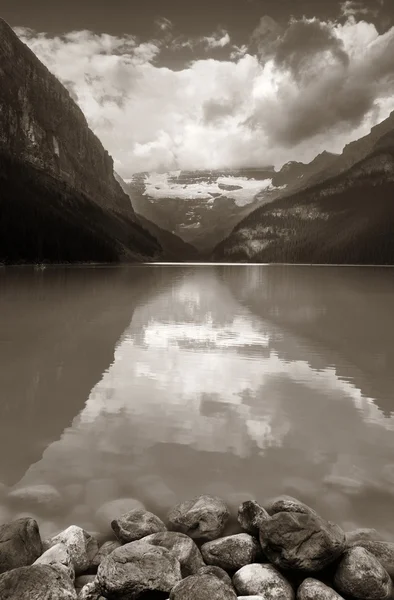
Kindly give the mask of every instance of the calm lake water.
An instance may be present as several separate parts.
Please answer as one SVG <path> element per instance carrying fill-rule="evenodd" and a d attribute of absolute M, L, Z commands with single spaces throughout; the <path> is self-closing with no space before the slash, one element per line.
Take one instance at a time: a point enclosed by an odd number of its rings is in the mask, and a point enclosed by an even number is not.
<path fill-rule="evenodd" d="M 73 523 L 92 531 L 103 531 L 103 525 L 96 513 L 102 504 L 114 498 L 136 498 L 162 517 L 174 503 L 204 492 L 222 496 L 233 509 L 250 496 L 261 502 L 281 493 L 295 495 L 347 529 L 359 526 L 379 528 L 386 539 L 394 540 L 392 512 L 394 492 L 394 268 L 272 266 L 190 266 L 186 265 L 84 268 L 0 269 L 0 480 L 3 484 L 0 518 L 6 520 L 27 512 L 37 518 L 45 536 Z M 33 500 L 19 504 L 7 500 L 7 489 L 48 483 L 61 493 L 61 504 L 36 506 Z"/>

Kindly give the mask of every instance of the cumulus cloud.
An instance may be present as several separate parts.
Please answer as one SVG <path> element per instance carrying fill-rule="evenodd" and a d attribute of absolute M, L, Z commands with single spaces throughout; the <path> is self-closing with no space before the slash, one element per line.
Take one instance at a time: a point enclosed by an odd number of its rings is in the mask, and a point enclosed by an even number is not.
<path fill-rule="evenodd" d="M 346 17 L 357 15 L 365 15 L 376 14 L 376 11 L 371 9 L 370 7 L 365 6 L 362 2 L 354 0 L 347 0 L 341 4 L 341 14 Z"/>
<path fill-rule="evenodd" d="M 252 36 L 249 48 L 232 46 L 227 32 L 221 30 L 199 41 L 203 58 L 184 65 L 184 69 L 173 71 L 157 62 L 163 47 L 163 41 L 140 42 L 132 35 L 119 37 L 82 31 L 55 37 L 25 29 L 16 30 L 19 36 L 69 89 L 86 115 L 89 124 L 115 159 L 115 167 L 124 178 L 138 171 L 273 165 L 279 166 L 290 159 L 309 160 L 324 149 L 335 152 L 341 151 L 344 144 L 369 132 L 370 127 L 387 116 L 394 107 L 394 27 L 381 35 L 373 24 L 350 15 L 344 22 L 324 21 L 316 19 L 293 19 L 284 29 L 269 18 L 262 19 Z M 227 52 L 228 60 L 213 59 L 218 50 Z"/>

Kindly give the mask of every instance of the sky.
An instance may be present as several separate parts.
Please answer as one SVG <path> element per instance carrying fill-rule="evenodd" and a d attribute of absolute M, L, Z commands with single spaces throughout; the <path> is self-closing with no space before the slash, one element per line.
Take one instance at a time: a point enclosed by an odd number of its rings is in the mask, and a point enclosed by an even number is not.
<path fill-rule="evenodd" d="M 252 167 L 274 164 L 276 168 L 291 160 L 309 161 L 322 151 L 340 152 L 345 144 L 368 133 L 372 126 L 387 117 L 394 108 L 394 0 L 221 0 L 190 3 L 178 0 L 115 0 L 99 3 L 88 0 L 2 0 L 0 14 L 15 30 L 19 36 L 66 86 L 83 111 L 90 126 L 114 158 L 115 169 L 126 178 L 139 171 Z"/>

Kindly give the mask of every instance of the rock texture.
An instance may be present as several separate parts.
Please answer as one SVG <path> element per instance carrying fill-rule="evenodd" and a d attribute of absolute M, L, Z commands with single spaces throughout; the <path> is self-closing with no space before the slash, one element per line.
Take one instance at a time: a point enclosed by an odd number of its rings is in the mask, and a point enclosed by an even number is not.
<path fill-rule="evenodd" d="M 391 597 L 393 590 L 393 584 L 387 572 L 382 566 L 378 560 L 364 548 L 358 547 L 354 547 L 347 551 L 341 561 L 336 572 L 334 583 L 339 592 L 353 598 L 361 598 L 364 600 L 385 600 Z"/>
<path fill-rule="evenodd" d="M 244 530 L 253 535 L 258 534 L 261 523 L 265 520 L 269 518 L 268 512 L 255 501 L 251 500 L 252 501 L 246 501 L 241 504 L 238 510 L 237 518 L 238 522 Z"/>
<path fill-rule="evenodd" d="M 33 564 L 38 565 L 43 564 L 52 566 L 60 564 L 65 567 L 71 580 L 75 580 L 75 570 L 73 561 L 70 553 L 67 547 L 64 543 L 58 543 L 53 546 L 44 552 Z"/>
<path fill-rule="evenodd" d="M 312 578 L 306 578 L 303 582 L 299 587 L 297 591 L 297 600 L 343 600 L 341 596 L 332 589 L 320 581 Z"/>
<path fill-rule="evenodd" d="M 208 540 L 212 540 L 219 537 L 223 532 L 230 515 L 226 504 L 218 497 L 207 495 L 203 495 L 188 501 L 179 504 L 171 510 L 168 516 L 170 527 L 173 530 L 182 532 L 194 539 Z"/>
<path fill-rule="evenodd" d="M 280 512 L 290 512 L 295 513 L 317 515 L 317 513 L 311 508 L 302 502 L 291 496 L 284 495 L 271 499 L 266 505 L 266 510 L 268 514 L 272 516 Z"/>
<path fill-rule="evenodd" d="M 128 198 L 113 175 L 113 161 L 89 127 L 83 114 L 66 89 L 19 39 L 10 27 L 0 18 L 0 206 L 2 217 L 0 232 L 0 262 L 36 262 L 109 261 L 150 259 L 160 255 L 162 249 L 158 241 L 139 224 Z"/>
<path fill-rule="evenodd" d="M 263 522 L 260 529 L 260 542 L 264 553 L 273 564 L 283 569 L 296 569 L 309 572 L 320 571 L 341 555 L 345 548 L 345 534 L 340 527 L 317 516 L 310 514 L 281 512 L 276 514 L 269 520 Z"/>
<path fill-rule="evenodd" d="M 171 592 L 170 596 L 170 600 L 236 600 L 237 597 L 232 587 L 231 587 L 226 583 L 212 575 L 196 575 L 188 577 L 174 587 Z"/>
<path fill-rule="evenodd" d="M 178 559 L 181 568 L 182 578 L 197 573 L 205 565 L 200 550 L 192 539 L 187 535 L 177 532 L 163 532 L 150 535 L 144 538 L 143 541 L 154 546 L 158 546 L 166 548 Z"/>
<path fill-rule="evenodd" d="M 204 560 L 206 564 L 220 567 L 225 570 L 234 571 L 238 570 L 244 566 L 249 564 L 258 562 L 263 560 L 263 557 L 260 545 L 256 539 L 250 535 L 245 533 L 241 533 L 224 537 L 219 539 L 208 542 L 202 545 L 201 552 Z"/>
<path fill-rule="evenodd" d="M 71 526 L 55 536 L 44 542 L 43 548 L 47 550 L 60 543 L 64 544 L 71 558 L 76 574 L 80 574 L 87 570 L 94 559 L 98 551 L 98 544 L 94 537 L 78 526 Z"/>
<path fill-rule="evenodd" d="M 282 600 L 294 600 L 295 595 L 292 586 L 278 570 L 271 565 L 253 564 L 249 564 L 235 573 L 233 580 L 233 584 L 238 594 L 247 596 L 254 595 L 260 595 L 266 600 L 275 600 L 279 598 Z"/>
<path fill-rule="evenodd" d="M 37 523 L 34 519 L 28 518 L 22 518 L 0 526 L 0 573 L 20 567 L 31 565 L 38 559 L 42 552 L 42 544 Z"/>
<path fill-rule="evenodd" d="M 354 542 L 356 546 L 364 548 L 378 560 L 385 570 L 389 573 L 390 577 L 394 578 L 394 543 L 381 541 L 364 540 L 360 539 Z"/>
<path fill-rule="evenodd" d="M 175 585 L 182 579 L 179 561 L 166 548 L 150 545 L 139 539 L 139 541 L 129 543 L 113 551 L 99 566 L 97 576 L 103 595 L 111 600 L 122 599 L 132 600 L 147 592 L 170 592 Z"/>
<path fill-rule="evenodd" d="M 116 518 L 111 522 L 111 526 L 118 539 L 123 543 L 135 541 L 152 534 L 164 531 L 166 531 L 166 527 L 162 521 L 155 515 L 148 511 L 140 509 L 135 509 Z"/>
<path fill-rule="evenodd" d="M 48 565 L 32 565 L 34 566 L 16 568 L 0 575 L 0 598 L 3 600 L 77 600 L 77 595 L 73 584 L 68 576 L 60 570 Z"/>

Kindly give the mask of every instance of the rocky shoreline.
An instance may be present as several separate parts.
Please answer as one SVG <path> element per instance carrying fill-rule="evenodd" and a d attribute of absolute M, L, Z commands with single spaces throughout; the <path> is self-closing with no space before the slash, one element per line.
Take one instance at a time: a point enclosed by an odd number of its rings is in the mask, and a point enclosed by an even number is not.
<path fill-rule="evenodd" d="M 166 522 L 144 508 L 131 505 L 129 511 L 114 515 L 111 524 L 113 536 L 100 544 L 96 535 L 74 525 L 48 539 L 42 539 L 37 521 L 29 516 L 0 525 L 0 600 L 135 600 L 139 599 L 188 600 L 356 600 L 383 600 L 394 598 L 394 543 L 383 541 L 374 529 L 361 529 L 348 532 L 317 514 L 313 509 L 295 498 L 284 496 L 273 499 L 263 506 L 252 500 L 245 501 L 239 507 L 237 517 L 240 533 L 222 536 L 231 515 L 224 501 L 216 496 L 203 495 L 177 505 L 168 513 Z"/>

